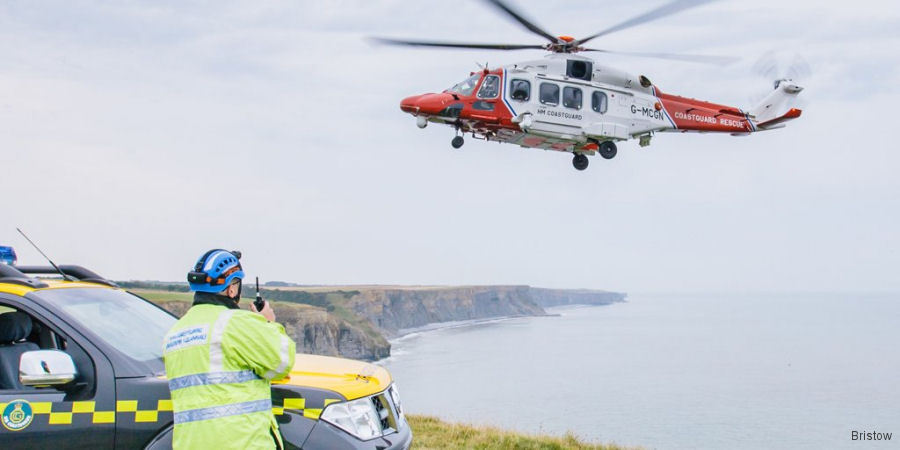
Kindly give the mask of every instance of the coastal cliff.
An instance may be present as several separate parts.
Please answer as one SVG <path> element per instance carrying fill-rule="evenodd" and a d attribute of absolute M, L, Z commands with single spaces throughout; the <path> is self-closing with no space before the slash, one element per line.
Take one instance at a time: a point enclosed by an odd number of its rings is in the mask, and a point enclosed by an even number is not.
<path fill-rule="evenodd" d="M 401 336 L 407 330 L 448 322 L 513 317 L 546 315 L 545 307 L 580 304 L 589 305 L 602 305 L 624 301 L 625 294 L 605 291 L 550 289 L 515 286 L 292 286 L 265 286 L 261 294 L 271 302 L 279 321 L 296 343 L 299 352 L 352 358 L 371 361 L 389 356 L 391 346 L 387 339 Z M 187 285 L 153 282 L 121 282 L 179 317 L 190 307 L 191 294 L 185 292 Z M 246 305 L 250 298 L 241 303 Z"/>
<path fill-rule="evenodd" d="M 370 332 L 319 307 L 278 302 L 273 302 L 272 305 L 278 320 L 285 328 L 286 333 L 296 342 L 297 352 L 331 356 L 338 356 L 371 361 L 390 356 L 390 343 L 380 334 Z M 185 313 L 190 306 L 190 302 L 185 300 L 164 300 L 154 299 L 153 295 L 143 292 L 140 294 L 149 298 L 162 307 L 179 317 Z"/>
<path fill-rule="evenodd" d="M 470 286 L 466 287 L 426 287 L 412 288 L 390 287 L 376 287 L 360 289 L 359 293 L 346 299 L 343 306 L 358 315 L 366 318 L 374 325 L 392 337 L 401 334 L 404 329 L 416 328 L 435 323 L 503 317 L 546 315 L 545 311 L 533 300 L 529 286 Z"/>
<path fill-rule="evenodd" d="M 580 289 L 560 289 L 530 288 L 531 296 L 537 304 L 543 307 L 549 307 L 567 305 L 606 305 L 625 301 L 626 294 L 617 292 Z"/>

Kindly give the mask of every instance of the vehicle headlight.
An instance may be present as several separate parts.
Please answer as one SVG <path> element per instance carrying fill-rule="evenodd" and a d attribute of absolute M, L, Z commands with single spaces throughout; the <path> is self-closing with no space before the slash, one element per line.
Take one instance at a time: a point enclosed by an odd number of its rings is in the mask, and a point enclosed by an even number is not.
<path fill-rule="evenodd" d="M 369 397 L 342 403 L 337 403 L 330 405 L 325 409 L 320 417 L 321 419 L 346 431 L 362 440 L 366 440 L 381 436 L 383 433 L 380 422 L 379 415 Z"/>

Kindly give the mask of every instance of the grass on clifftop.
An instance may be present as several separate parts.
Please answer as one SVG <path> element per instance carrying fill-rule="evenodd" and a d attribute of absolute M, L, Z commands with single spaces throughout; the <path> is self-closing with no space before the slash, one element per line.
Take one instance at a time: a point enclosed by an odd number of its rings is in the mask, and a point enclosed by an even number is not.
<path fill-rule="evenodd" d="M 636 449 L 632 447 L 623 447 L 613 444 L 587 444 L 568 432 L 564 437 L 557 437 L 525 434 L 494 428 L 444 422 L 437 418 L 429 416 L 408 415 L 407 419 L 414 434 L 412 449 L 421 450 L 443 449 L 516 450 L 620 450 Z"/>
<path fill-rule="evenodd" d="M 193 292 L 179 292 L 145 289 L 130 289 L 128 290 L 149 300 L 157 302 L 179 301 L 188 302 L 193 302 Z"/>

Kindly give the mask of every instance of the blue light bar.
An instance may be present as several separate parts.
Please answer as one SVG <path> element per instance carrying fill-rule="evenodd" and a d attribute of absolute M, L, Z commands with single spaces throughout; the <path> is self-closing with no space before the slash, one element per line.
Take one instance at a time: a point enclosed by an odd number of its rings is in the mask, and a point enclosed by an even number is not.
<path fill-rule="evenodd" d="M 0 263 L 11 265 L 15 265 L 17 261 L 17 256 L 15 251 L 13 247 L 7 246 L 0 246 Z"/>

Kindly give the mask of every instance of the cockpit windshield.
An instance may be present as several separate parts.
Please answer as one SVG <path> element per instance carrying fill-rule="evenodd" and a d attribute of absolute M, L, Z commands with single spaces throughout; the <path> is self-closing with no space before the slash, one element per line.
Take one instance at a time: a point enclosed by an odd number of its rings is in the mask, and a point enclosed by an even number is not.
<path fill-rule="evenodd" d="M 456 93 L 465 96 L 471 96 L 480 78 L 480 74 L 476 74 L 471 76 L 465 80 L 459 83 L 448 89 L 446 92 L 452 93 Z"/>

